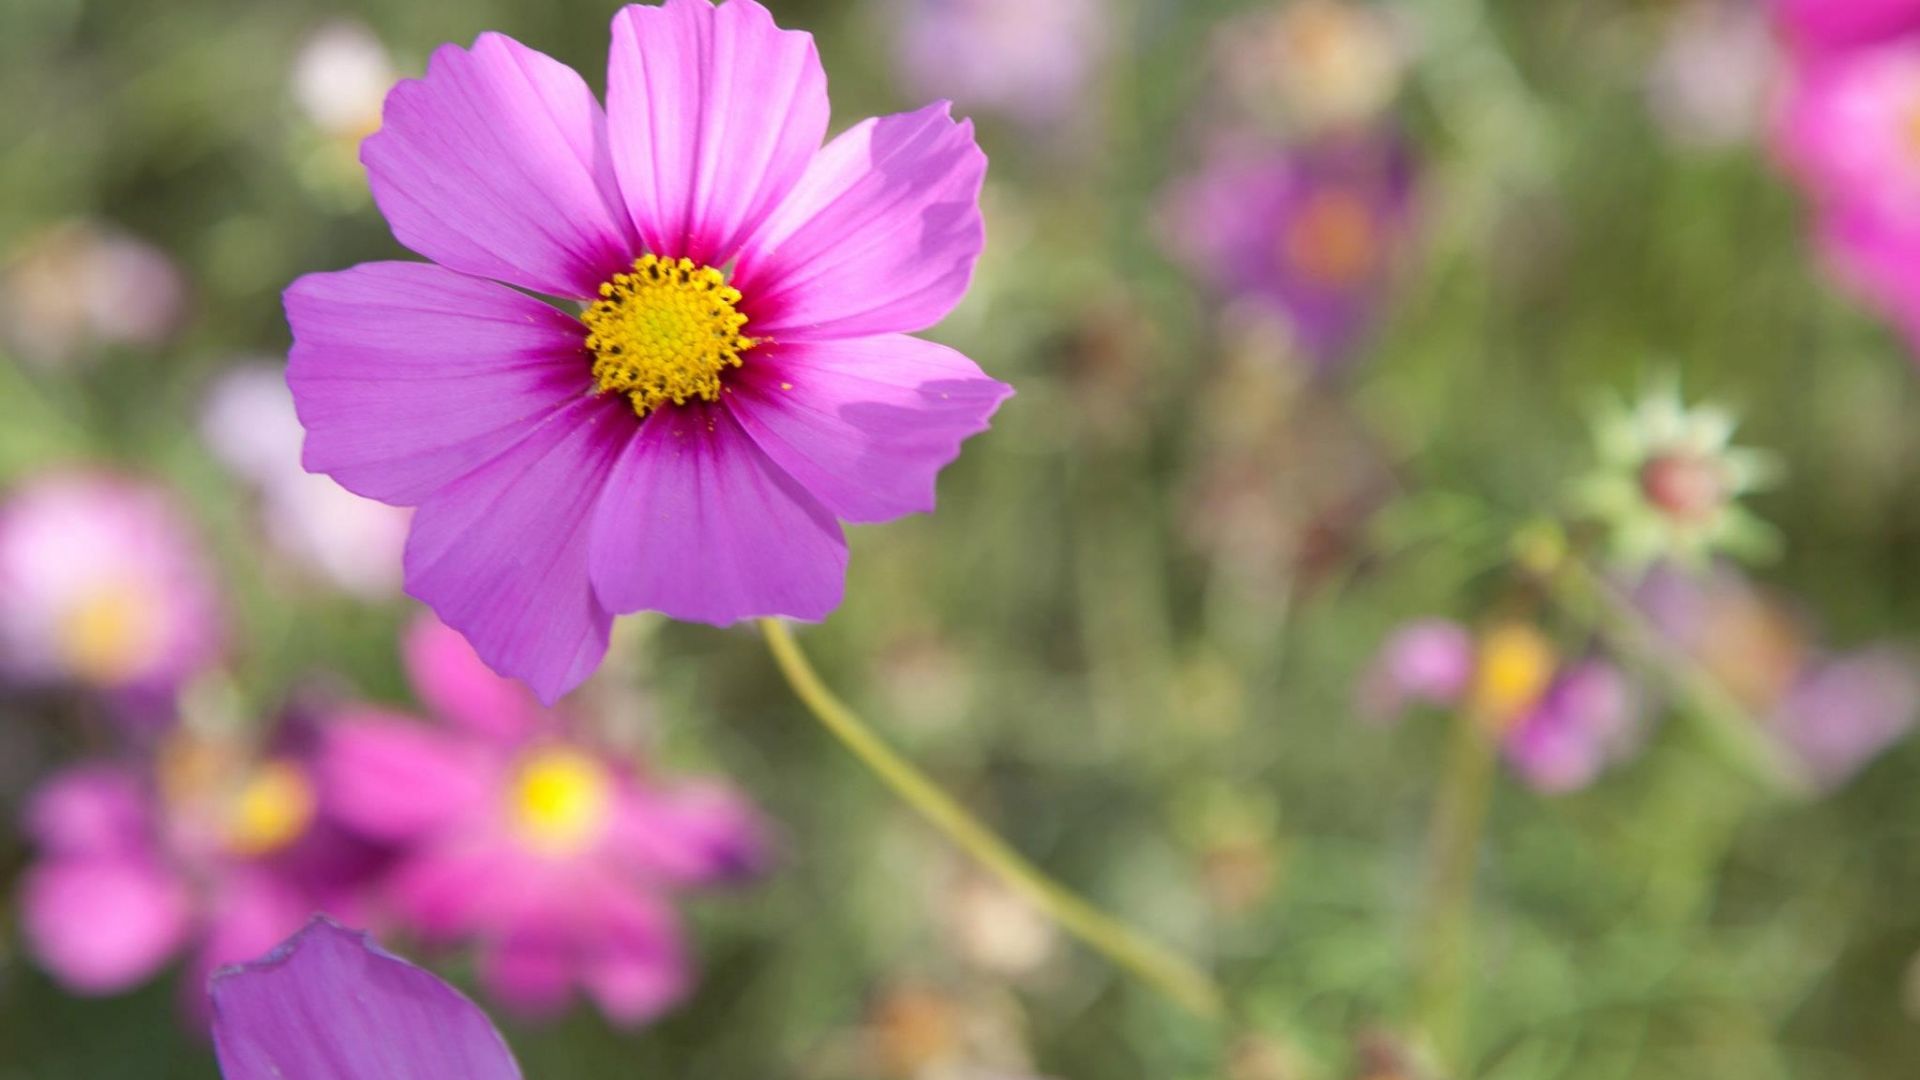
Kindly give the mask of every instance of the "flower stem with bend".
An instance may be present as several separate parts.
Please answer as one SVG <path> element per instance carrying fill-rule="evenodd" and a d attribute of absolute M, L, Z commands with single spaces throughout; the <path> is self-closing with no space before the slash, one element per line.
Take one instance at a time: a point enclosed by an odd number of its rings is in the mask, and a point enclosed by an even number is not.
<path fill-rule="evenodd" d="M 1111 917 L 1045 875 L 948 795 L 920 770 L 895 752 L 823 683 L 787 627 L 776 619 L 764 618 L 759 622 L 778 667 L 801 702 L 856 758 L 939 831 L 1069 933 L 1193 1013 L 1211 1019 L 1222 1014 L 1222 995 L 1211 979 L 1192 964 Z"/>

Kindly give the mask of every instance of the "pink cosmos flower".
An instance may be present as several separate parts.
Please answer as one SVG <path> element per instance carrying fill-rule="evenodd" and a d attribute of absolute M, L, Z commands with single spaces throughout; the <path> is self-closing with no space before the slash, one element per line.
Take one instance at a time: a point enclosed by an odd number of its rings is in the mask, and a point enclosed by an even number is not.
<path fill-rule="evenodd" d="M 906 0 L 890 13 L 895 25 L 898 69 L 905 84 L 918 94 L 951 98 L 964 106 L 990 108 L 1031 125 L 1044 126 L 1075 115 L 1085 106 L 1088 87 L 1108 49 L 1107 31 L 1113 17 L 1105 0 L 1056 0 L 1040 5 L 1021 0 Z"/>
<path fill-rule="evenodd" d="M 355 914 L 357 890 L 382 862 L 378 850 L 336 829 L 319 811 L 305 762 L 297 753 L 258 758 L 232 748 L 176 735 L 150 764 L 99 761 L 74 766 L 47 779 L 28 799 L 23 826 L 38 855 L 19 882 L 19 909 L 28 952 L 70 992 L 92 995 L 115 994 L 145 981 L 176 956 L 187 954 L 188 1004 L 199 1005 L 199 987 L 214 968 L 261 953 L 321 910 Z"/>
<path fill-rule="evenodd" d="M 275 546 L 346 591 L 368 598 L 388 597 L 399 589 L 401 559 L 411 513 L 355 495 L 325 477 L 304 471 L 300 463 L 302 430 L 282 374 L 272 367 L 247 365 L 223 373 L 210 389 L 202 414 L 201 431 L 208 446 L 229 470 L 250 483 L 258 491 L 267 534 Z"/>
<path fill-rule="evenodd" d="M 736 880 L 759 869 L 765 852 L 759 820 L 741 798 L 711 782 L 667 785 L 568 734 L 563 718 L 540 710 L 522 688 L 490 673 L 458 634 L 428 619 L 410 632 L 405 653 L 417 690 L 444 722 L 436 727 L 372 709 L 338 719 L 325 733 L 321 761 L 324 799 L 351 827 L 403 851 L 384 892 L 398 920 L 431 942 L 473 941 L 477 948 L 479 978 L 489 992 L 517 1011 L 536 1016 L 554 1013 L 582 991 L 616 1022 L 635 1025 L 657 1015 L 687 994 L 693 979 L 671 893 L 682 888 Z"/>
<path fill-rule="evenodd" d="M 140 481 L 103 473 L 51 473 L 31 480 L 0 503 L 0 668 L 29 682 L 76 681 L 106 690 L 164 694 L 215 661 L 221 646 L 222 621 L 213 577 L 190 526 L 167 493 Z"/>
<path fill-rule="evenodd" d="M 151 347 L 165 342 L 180 326 L 186 313 L 188 288 L 183 274 L 165 252 L 109 223 L 83 220 L 57 223 L 30 236 L 0 264 L 0 339 L 31 361 L 51 367 L 85 359 L 100 346 Z"/>
<path fill-rule="evenodd" d="M 434 264 L 387 262 L 301 278 L 285 294 L 294 340 L 287 373 L 306 432 L 305 465 L 372 499 L 418 508 L 405 557 L 406 588 L 464 634 L 493 669 L 523 679 L 548 703 L 586 679 L 604 654 L 613 615 L 646 609 L 717 625 L 768 614 L 820 620 L 840 602 L 847 554 L 839 522 L 877 522 L 933 507 L 935 477 L 1012 391 L 949 348 L 905 335 L 937 323 L 963 295 L 984 238 L 978 200 L 986 159 L 946 104 L 857 124 L 822 147 L 829 116 L 824 76 L 810 34 L 780 30 L 756 0 L 670 0 L 615 15 L 605 112 L 576 73 L 498 33 L 436 51 L 425 76 L 389 93 L 382 129 L 362 146 L 374 197 L 398 239 Z"/>
<path fill-rule="evenodd" d="M 1170 250 L 1230 300 L 1281 316 L 1307 361 L 1324 373 L 1348 362 L 1380 315 L 1389 286 L 1410 241 L 1413 209 L 1413 168 L 1409 149 L 1395 137 L 1343 138 L 1296 148 L 1227 146 L 1215 152 L 1200 172 L 1175 186 L 1167 199 L 1162 232 Z"/>

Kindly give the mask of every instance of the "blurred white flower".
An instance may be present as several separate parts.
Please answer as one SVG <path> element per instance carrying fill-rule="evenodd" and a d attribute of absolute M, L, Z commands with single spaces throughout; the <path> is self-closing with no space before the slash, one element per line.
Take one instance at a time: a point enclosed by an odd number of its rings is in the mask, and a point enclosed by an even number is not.
<path fill-rule="evenodd" d="M 343 589 L 368 598 L 388 596 L 398 590 L 409 512 L 352 494 L 327 477 L 305 472 L 300 463 L 302 434 L 291 395 L 277 366 L 245 365 L 221 375 L 211 390 L 202 414 L 201 434 L 217 459 L 259 491 L 266 532 L 275 545 Z"/>
<path fill-rule="evenodd" d="M 325 24 L 305 38 L 294 59 L 290 78 L 293 100 L 314 124 L 330 134 L 357 139 L 378 128 L 384 97 L 396 80 L 391 58 L 383 43 L 367 26 L 354 21 L 340 20 Z"/>
<path fill-rule="evenodd" d="M 97 345 L 155 346 L 164 342 L 178 327 L 185 307 L 186 287 L 182 274 L 163 251 L 113 226 L 99 222 L 80 220 L 57 223 L 29 236 L 12 251 L 0 269 L 0 337 L 24 358 L 49 367 L 72 361 Z"/>
<path fill-rule="evenodd" d="M 1651 113 L 1667 136 L 1676 144 L 1711 149 L 1749 142 L 1760 128 L 1778 65 L 1778 53 L 1771 33 L 1765 6 L 1748 0 L 1698 0 L 1680 7 L 1669 19 L 1660 48 L 1647 71 L 1646 92 Z"/>
<path fill-rule="evenodd" d="M 1408 60 L 1410 35 L 1390 15 L 1372 5 L 1334 0 L 1296 0 L 1235 19 L 1223 26 L 1217 39 L 1218 68 L 1237 109 L 1271 123 L 1308 132 L 1362 127 L 1386 111 L 1398 96 Z"/>

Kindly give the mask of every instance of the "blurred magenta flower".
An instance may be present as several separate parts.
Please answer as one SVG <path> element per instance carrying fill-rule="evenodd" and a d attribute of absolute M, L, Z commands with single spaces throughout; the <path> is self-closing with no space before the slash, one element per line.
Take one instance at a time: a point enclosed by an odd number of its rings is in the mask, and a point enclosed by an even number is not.
<path fill-rule="evenodd" d="M 1039 5 L 1018 0 L 907 0 L 889 6 L 897 42 L 897 61 L 901 79 L 915 96 L 950 98 L 966 109 L 986 108 L 1033 126 L 1047 126 L 1075 116 L 1087 107 L 1090 85 L 1107 55 L 1113 13 L 1107 0 L 1057 0 Z"/>
<path fill-rule="evenodd" d="M 188 520 L 165 491 L 142 481 L 102 472 L 54 472 L 31 479 L 0 502 L 0 668 L 19 680 L 37 683 L 73 681 L 103 689 L 164 696 L 215 661 L 221 649 L 223 622 L 214 578 Z"/>
<path fill-rule="evenodd" d="M 170 737 L 148 764 L 100 761 L 75 765 L 50 777 L 32 794 L 24 810 L 24 828 L 38 855 L 19 881 L 19 908 L 28 951 L 57 981 L 74 993 L 104 996 L 134 987 L 184 951 L 188 956 L 186 983 L 196 1004 L 199 986 L 214 968 L 260 953 L 322 909 L 349 915 L 359 912 L 358 890 L 380 866 L 380 852 L 335 828 L 320 812 L 306 764 L 297 754 L 257 757 L 237 747 L 199 740 L 183 733 Z"/>
<path fill-rule="evenodd" d="M 1783 37 L 1791 48 L 1804 55 L 1819 55 L 1842 51 L 1920 30 L 1920 0 L 1773 0 L 1772 6 Z"/>
<path fill-rule="evenodd" d="M 1198 173 L 1177 184 L 1166 199 L 1161 230 L 1169 250 L 1229 300 L 1280 317 L 1306 361 L 1323 373 L 1345 365 L 1381 316 L 1391 280 L 1412 239 L 1413 171 L 1410 149 L 1397 137 L 1384 135 L 1324 142 L 1296 148 L 1234 144 L 1220 146 Z"/>
<path fill-rule="evenodd" d="M 276 368 L 251 364 L 223 372 L 210 389 L 201 417 L 202 436 L 217 458 L 259 492 L 267 534 L 276 547 L 315 570 L 337 586 L 367 598 L 380 598 L 396 593 L 400 585 L 400 567 L 410 512 L 357 496 L 323 476 L 306 472 L 300 465 L 302 430 L 282 373 Z"/>
<path fill-rule="evenodd" d="M 952 349 L 905 335 L 939 322 L 963 295 L 984 238 L 978 200 L 986 159 L 946 104 L 858 124 L 822 148 L 829 115 L 824 76 L 810 34 L 780 30 L 755 0 L 670 0 L 662 6 L 627 6 L 614 17 L 606 113 L 574 71 L 497 33 L 436 51 L 425 78 L 401 83 L 388 95 L 384 126 L 361 149 L 375 197 L 398 239 L 434 264 L 385 262 L 301 278 L 285 294 L 294 337 L 288 376 L 307 435 L 304 463 L 360 495 L 418 509 L 405 558 L 406 589 L 467 636 L 493 669 L 523 679 L 548 703 L 585 680 L 603 658 L 613 615 L 646 609 L 718 625 L 760 615 L 820 620 L 840 603 L 847 553 L 839 521 L 875 522 L 933 508 L 935 477 L 1012 391 Z M 578 319 L 520 290 L 580 301 Z"/>
<path fill-rule="evenodd" d="M 23 358 L 49 367 L 85 359 L 89 351 L 100 346 L 152 347 L 164 343 L 179 327 L 185 315 L 187 288 L 183 274 L 163 251 L 113 225 L 79 219 L 55 224 L 27 237 L 9 253 L 0 269 L 0 339 Z"/>
<path fill-rule="evenodd" d="M 1920 711 L 1920 663 L 1910 651 L 1890 644 L 1876 644 L 1838 653 L 1813 644 L 1803 619 L 1727 565 L 1703 574 L 1684 574 L 1670 567 L 1657 567 L 1644 578 L 1633 595 L 1652 623 L 1754 716 L 1763 734 L 1777 742 L 1815 788 L 1828 792 L 1844 784 L 1882 752 L 1909 734 Z"/>
<path fill-rule="evenodd" d="M 1497 624 L 1477 637 L 1460 624 L 1431 617 L 1409 623 L 1391 635 L 1360 685 L 1359 707 L 1363 717 L 1390 721 L 1412 704 L 1467 709 L 1498 741 L 1511 769 L 1532 788 L 1551 795 L 1589 786 L 1606 768 L 1631 756 L 1639 747 L 1645 709 L 1638 689 L 1616 666 L 1595 657 L 1560 665 L 1550 645 L 1534 630 L 1522 624 Z"/>
<path fill-rule="evenodd" d="M 363 933 L 350 931 L 325 918 L 317 918 L 265 958 L 218 972 L 210 986 L 215 1046 L 224 1080 L 518 1080 L 521 1074 L 508 1047 L 478 1007 L 438 977 L 379 948 Z"/>
<path fill-rule="evenodd" d="M 767 853 L 760 819 L 740 796 L 715 783 L 668 783 L 639 774 L 621 760 L 569 734 L 564 718 L 539 709 L 522 688 L 491 673 L 456 632 L 428 619 L 412 628 L 405 653 L 418 692 L 439 714 L 438 727 L 374 710 L 339 717 L 324 733 L 321 763 L 324 798 L 352 828 L 402 851 L 384 894 L 399 922 L 434 942 L 473 941 L 482 985 L 516 1011 L 538 1016 L 558 1011 L 581 990 L 618 1024 L 641 1024 L 676 1003 L 691 987 L 692 975 L 671 893 L 682 888 L 738 880 L 760 869 Z"/>

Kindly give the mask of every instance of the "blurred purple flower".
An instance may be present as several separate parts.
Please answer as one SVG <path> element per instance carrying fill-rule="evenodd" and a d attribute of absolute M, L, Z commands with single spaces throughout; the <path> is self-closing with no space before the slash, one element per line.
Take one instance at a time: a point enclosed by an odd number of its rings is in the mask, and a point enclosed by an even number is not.
<path fill-rule="evenodd" d="M 1049 126 L 1080 113 L 1087 105 L 1089 88 L 1108 52 L 1109 0 L 1053 0 L 1038 4 L 1020 0 L 905 0 L 890 5 L 900 77 L 913 97 L 949 98 L 965 109 L 986 108 L 1033 126 Z"/>
<path fill-rule="evenodd" d="M 1363 718 L 1386 721 L 1413 704 L 1470 709 L 1492 731 L 1515 774 L 1533 789 L 1550 794 L 1567 793 L 1590 785 L 1606 768 L 1631 756 L 1639 747 L 1645 709 L 1638 688 L 1617 668 L 1599 658 L 1554 667 L 1554 658 L 1536 632 L 1519 625 L 1496 625 L 1477 640 L 1465 627 L 1447 620 L 1431 618 L 1410 622 L 1390 636 L 1360 685 L 1359 706 Z"/>
<path fill-rule="evenodd" d="M 380 866 L 380 852 L 342 833 L 320 814 L 304 761 L 291 755 L 258 760 L 236 749 L 176 735 L 164 743 L 151 767 L 92 761 L 49 776 L 25 806 L 23 826 L 38 855 L 18 883 L 21 920 L 29 953 L 65 987 L 78 994 L 111 995 L 141 983 L 181 952 L 188 953 L 188 985 L 197 987 L 214 968 L 264 951 L 321 909 L 351 914 L 358 910 L 358 889 Z"/>
<path fill-rule="evenodd" d="M 165 695 L 218 659 L 223 629 L 215 581 L 188 521 L 165 491 L 140 481 L 107 473 L 44 473 L 0 501 L 0 668 L 27 682 L 76 681 L 103 689 Z"/>
<path fill-rule="evenodd" d="M 163 251 L 110 225 L 88 221 L 58 223 L 32 236 L 11 252 L 0 271 L 0 339 L 37 364 L 56 365 L 83 358 L 87 351 L 99 345 L 155 346 L 169 338 L 183 320 L 187 288 L 182 274 Z"/>
<path fill-rule="evenodd" d="M 219 972 L 210 983 L 215 1048 L 225 1080 L 516 1080 L 521 1073 L 503 1039 L 476 1005 L 436 976 L 379 948 L 363 933 L 346 930 L 330 920 L 319 917 L 265 958 Z"/>
<path fill-rule="evenodd" d="M 1392 278 L 1412 238 L 1414 172 L 1410 148 L 1397 136 L 1383 135 L 1323 142 L 1299 148 L 1260 147 L 1232 144 L 1219 147 L 1198 173 L 1175 185 L 1165 200 L 1162 231 L 1169 250 L 1229 300 L 1279 317 L 1312 367 L 1324 372 L 1344 366 L 1380 317 Z"/>
<path fill-rule="evenodd" d="M 1817 790 L 1834 791 L 1909 732 L 1920 715 L 1920 661 L 1908 650 L 1881 643 L 1849 652 L 1829 652 L 1810 643 L 1804 620 L 1724 564 L 1706 575 L 1688 575 L 1668 567 L 1657 568 L 1637 587 L 1634 596 L 1654 626 L 1749 710 L 1764 735 L 1778 742 Z"/>
<path fill-rule="evenodd" d="M 339 587 L 367 598 L 388 597 L 399 590 L 401 561 L 411 512 L 352 494 L 327 477 L 305 472 L 300 463 L 302 432 L 284 376 L 277 367 L 245 366 L 226 371 L 212 386 L 202 413 L 201 434 L 213 452 L 231 471 L 254 485 L 260 494 L 268 535 L 278 548 L 315 569 Z"/>
<path fill-rule="evenodd" d="M 405 651 L 418 692 L 439 709 L 439 727 L 372 710 L 339 717 L 324 734 L 322 760 L 324 798 L 352 827 L 403 850 L 385 891 L 397 918 L 432 942 L 474 941 L 481 984 L 515 1011 L 537 1016 L 554 1013 L 582 990 L 616 1024 L 641 1024 L 673 1005 L 688 992 L 693 978 L 671 894 L 678 889 L 740 879 L 759 870 L 766 856 L 762 825 L 750 807 L 728 788 L 705 782 L 667 785 L 568 735 L 563 717 L 539 710 L 521 687 L 492 674 L 457 633 L 430 619 L 415 626 Z"/>

